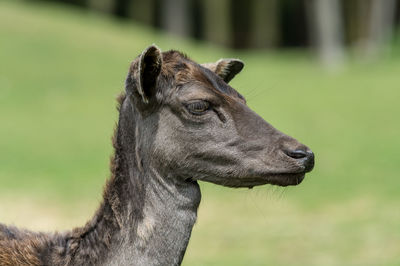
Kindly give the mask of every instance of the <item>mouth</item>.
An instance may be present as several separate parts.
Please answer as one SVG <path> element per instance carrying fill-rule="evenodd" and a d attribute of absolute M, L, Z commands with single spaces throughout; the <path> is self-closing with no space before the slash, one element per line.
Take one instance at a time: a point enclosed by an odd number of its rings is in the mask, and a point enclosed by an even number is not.
<path fill-rule="evenodd" d="M 268 177 L 268 183 L 274 185 L 282 186 L 283 187 L 290 186 L 294 186 L 299 184 L 303 181 L 305 176 L 305 172 L 301 172 L 303 173 L 294 173 L 280 174 L 272 175 Z"/>
<path fill-rule="evenodd" d="M 306 171 L 299 173 L 289 173 L 269 174 L 264 176 L 258 177 L 239 178 L 232 180 L 222 185 L 230 187 L 246 187 L 251 188 L 257 186 L 268 184 L 284 187 L 289 186 L 294 186 L 300 184 L 304 179 Z"/>

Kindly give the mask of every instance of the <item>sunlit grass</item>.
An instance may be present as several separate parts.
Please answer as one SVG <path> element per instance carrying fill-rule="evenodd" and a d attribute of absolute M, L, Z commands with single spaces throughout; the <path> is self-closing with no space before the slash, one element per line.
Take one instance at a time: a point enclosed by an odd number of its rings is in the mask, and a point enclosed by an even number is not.
<path fill-rule="evenodd" d="M 300 186 L 285 189 L 266 186 L 249 191 L 244 189 L 235 190 L 202 183 L 203 200 L 199 211 L 199 215 L 185 259 L 185 265 L 396 265 L 400 262 L 400 211 L 399 180 L 400 164 L 399 81 L 400 59 L 397 47 L 391 56 L 373 63 L 350 62 L 341 70 L 333 74 L 320 68 L 306 53 L 292 52 L 273 54 L 264 51 L 248 52 L 236 52 L 164 35 L 148 28 L 75 9 L 27 2 L 10 2 L 2 1 L 0 8 L 0 221 L 46 231 L 66 228 L 83 223 L 93 212 L 101 196 L 101 190 L 108 173 L 108 160 L 112 152 L 110 139 L 117 116 L 114 98 L 122 89 L 129 62 L 151 43 L 155 43 L 165 50 L 171 48 L 182 50 L 198 62 L 206 62 L 229 56 L 241 58 L 247 63 L 244 70 L 231 84 L 245 95 L 250 106 L 276 127 L 311 147 L 316 155 L 316 167 Z"/>

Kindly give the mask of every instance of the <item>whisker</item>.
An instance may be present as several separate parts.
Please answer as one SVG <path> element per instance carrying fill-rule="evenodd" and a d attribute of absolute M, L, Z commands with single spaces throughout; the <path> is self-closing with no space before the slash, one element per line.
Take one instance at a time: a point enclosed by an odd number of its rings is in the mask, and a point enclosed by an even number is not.
<path fill-rule="evenodd" d="M 258 213 L 260 213 L 264 221 L 268 220 L 267 219 L 267 216 L 264 210 L 260 207 L 258 203 L 259 201 L 254 198 L 254 196 L 253 191 L 251 192 L 250 193 L 249 197 L 253 206 L 254 206 Z M 260 191 L 255 192 L 257 193 Z"/>
<path fill-rule="evenodd" d="M 256 89 L 258 88 L 252 89 L 248 92 L 250 93 L 244 93 L 247 102 L 251 102 L 256 99 L 260 98 L 262 96 L 267 96 L 269 92 L 270 93 L 276 90 L 282 86 L 279 86 L 280 81 L 276 81 L 272 84 L 271 84 L 265 88 L 261 89 Z M 261 85 L 261 82 L 260 83 Z"/>
<path fill-rule="evenodd" d="M 279 199 L 282 200 L 286 190 L 286 187 L 283 187 L 281 190 L 281 192 L 279 196 Z"/>

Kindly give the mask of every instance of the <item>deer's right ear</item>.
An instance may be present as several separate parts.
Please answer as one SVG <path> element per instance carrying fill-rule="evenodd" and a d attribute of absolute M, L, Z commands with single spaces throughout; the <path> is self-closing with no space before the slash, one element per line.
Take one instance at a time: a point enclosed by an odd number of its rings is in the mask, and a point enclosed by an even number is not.
<path fill-rule="evenodd" d="M 225 59 L 221 59 L 214 63 L 208 63 L 202 64 L 202 66 L 207 68 L 214 72 L 215 73 L 220 77 L 227 83 L 232 80 L 235 76 L 237 74 L 243 69 L 244 65 L 242 61 L 238 59 L 233 59 L 227 58 Z"/>
<path fill-rule="evenodd" d="M 156 45 L 151 45 L 143 51 L 139 58 L 132 63 L 128 76 L 126 83 L 126 88 L 127 92 L 132 94 L 141 98 L 144 103 L 148 103 L 150 98 L 156 93 L 155 89 L 156 89 L 157 80 L 161 70 L 162 64 L 162 58 L 161 51 Z"/>

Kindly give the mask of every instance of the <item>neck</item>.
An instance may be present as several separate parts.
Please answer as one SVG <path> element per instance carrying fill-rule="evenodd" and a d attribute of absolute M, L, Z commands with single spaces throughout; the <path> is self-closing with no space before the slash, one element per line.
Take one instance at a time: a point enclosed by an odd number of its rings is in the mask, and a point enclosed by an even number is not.
<path fill-rule="evenodd" d="M 199 186 L 196 182 L 188 182 L 164 176 L 158 172 L 146 158 L 141 158 L 138 146 L 138 131 L 133 112 L 124 116 L 122 108 L 116 137 L 114 141 L 115 156 L 112 162 L 112 178 L 108 181 L 105 189 L 103 202 L 93 219 L 82 228 L 75 229 L 64 238 L 66 242 L 66 257 L 60 260 L 76 265 L 179 265 L 183 258 L 197 215 L 197 209 L 201 198 Z M 134 137 L 126 132 L 136 132 L 136 136 Z"/>
<path fill-rule="evenodd" d="M 145 193 L 142 198 L 143 204 L 139 215 L 138 211 L 133 207 L 129 207 L 127 218 L 123 224 L 121 231 L 122 238 L 120 244 L 111 249 L 112 255 L 106 265 L 179 265 L 183 258 L 197 214 L 197 208 L 200 201 L 200 191 L 197 183 L 185 184 L 184 186 L 171 182 L 166 182 L 164 178 L 158 174 L 156 170 L 150 168 L 145 178 L 149 181 L 145 184 Z"/>

